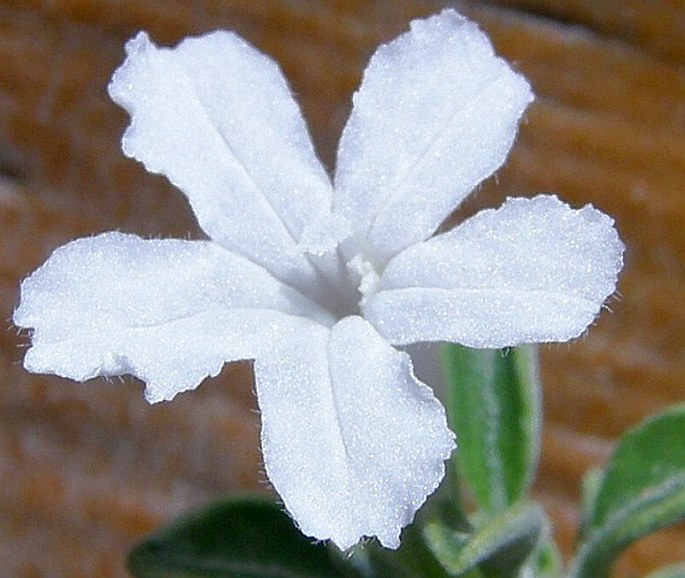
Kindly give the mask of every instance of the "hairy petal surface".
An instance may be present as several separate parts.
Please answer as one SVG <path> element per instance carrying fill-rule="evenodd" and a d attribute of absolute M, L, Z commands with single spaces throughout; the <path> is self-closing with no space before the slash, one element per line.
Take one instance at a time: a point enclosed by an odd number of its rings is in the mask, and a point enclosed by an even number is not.
<path fill-rule="evenodd" d="M 173 49 L 157 48 L 143 32 L 127 43 L 127 60 L 113 76 L 109 91 L 113 99 L 131 114 L 131 123 L 123 137 L 124 153 L 142 162 L 149 171 L 163 174 L 186 194 L 203 229 L 217 243 L 260 264 L 282 281 L 315 294 L 319 280 L 316 271 L 298 246 L 308 226 L 317 231 L 328 229 L 332 191 L 328 177 L 315 155 L 304 121 L 277 64 L 232 32 L 220 31 L 200 37 L 186 39 Z M 314 245 L 318 253 L 333 248 L 338 239 L 322 239 L 326 246 Z M 312 234 L 307 234 L 304 249 L 310 249 Z"/>
<path fill-rule="evenodd" d="M 98 376 L 134 375 L 147 383 L 146 398 L 152 402 L 171 399 L 179 392 L 195 388 L 205 377 L 217 375 L 225 362 L 270 355 L 273 344 L 310 325 L 333 325 L 330 315 L 304 296 L 272 278 L 264 269 L 209 242 L 172 240 L 144 240 L 136 236 L 119 233 L 106 233 L 96 237 L 77 240 L 57 249 L 45 264 L 22 283 L 20 305 L 14 314 L 14 322 L 18 327 L 32 328 L 32 346 L 24 360 L 27 370 L 39 373 L 52 373 L 79 381 Z"/>
<path fill-rule="evenodd" d="M 354 96 L 353 110 L 341 138 L 335 184 L 334 211 L 350 219 L 357 233 L 369 242 L 378 262 L 383 264 L 402 249 L 426 239 L 476 185 L 495 171 L 503 162 L 515 138 L 519 118 L 533 96 L 525 79 L 511 70 L 506 62 L 496 57 L 488 39 L 476 26 L 452 10 L 446 10 L 438 15 L 411 23 L 411 30 L 390 43 L 379 47 L 366 69 L 361 86 Z"/>
<path fill-rule="evenodd" d="M 478 348 L 497 348 L 529 342 L 565 341 L 579 335 L 594 319 L 606 298 L 614 292 L 622 261 L 623 246 L 613 226 L 613 220 L 589 205 L 576 211 L 553 196 L 538 196 L 532 199 L 511 198 L 499 209 L 482 211 L 449 232 L 407 249 L 390 262 L 381 279 L 379 292 L 369 299 L 364 309 L 365 317 L 393 344 L 403 344 L 422 341 L 451 341 Z"/>
<path fill-rule="evenodd" d="M 348 549 L 364 536 L 376 536 L 385 547 L 398 548 L 401 529 L 411 521 L 416 511 L 439 483 L 444 473 L 444 463 L 454 447 L 454 436 L 447 427 L 444 410 L 429 388 L 414 377 L 409 356 L 390 347 L 365 320 L 355 316 L 343 319 L 329 331 L 319 326 L 289 343 L 282 343 L 277 355 L 255 361 L 256 388 L 262 415 L 262 444 L 267 474 L 302 531 L 319 539 L 330 539 L 341 549 Z"/>

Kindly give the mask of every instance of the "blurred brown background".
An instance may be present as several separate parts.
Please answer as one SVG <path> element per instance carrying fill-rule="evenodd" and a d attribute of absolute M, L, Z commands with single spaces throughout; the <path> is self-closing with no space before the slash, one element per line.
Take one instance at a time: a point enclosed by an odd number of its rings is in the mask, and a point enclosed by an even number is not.
<path fill-rule="evenodd" d="M 85 385 L 25 374 L 20 365 L 25 336 L 18 336 L 10 321 L 20 279 L 42 262 L 56 246 L 76 237 L 114 228 L 146 235 L 185 236 L 198 234 L 184 198 L 161 178 L 150 176 L 120 153 L 119 141 L 127 116 L 107 99 L 105 90 L 110 74 L 122 60 L 124 40 L 145 28 L 159 44 L 176 43 L 182 36 L 221 27 L 234 29 L 280 61 L 302 105 L 321 157 L 331 167 L 337 140 L 365 62 L 379 42 L 392 39 L 414 17 L 430 14 L 449 3 L 429 0 L 128 0 L 0 0 L 0 307 L 6 330 L 1 333 L 2 368 L 0 394 L 0 576 L 124 577 L 124 553 L 136 539 L 166 518 L 228 491 L 264 487 L 258 447 L 258 427 L 249 366 L 228 367 L 219 378 L 169 404 L 147 406 L 139 382 L 98 381 Z M 619 296 L 588 335 L 572 344 L 544 347 L 543 368 L 547 416 L 541 477 L 536 489 L 554 516 L 557 534 L 567 553 L 573 543 L 579 479 L 587 467 L 604 462 L 618 433 L 642 418 L 684 397 L 685 336 L 683 268 L 685 253 L 685 3 L 679 0 L 504 0 L 453 3 L 480 22 L 501 52 L 531 79 L 537 94 L 508 165 L 471 200 L 463 213 L 498 203 L 506 196 L 554 190 L 576 206 L 591 202 L 614 217 L 628 248 Z M 638 544 L 619 562 L 619 576 L 638 576 L 661 563 L 685 558 L 685 530 L 681 526 Z"/>

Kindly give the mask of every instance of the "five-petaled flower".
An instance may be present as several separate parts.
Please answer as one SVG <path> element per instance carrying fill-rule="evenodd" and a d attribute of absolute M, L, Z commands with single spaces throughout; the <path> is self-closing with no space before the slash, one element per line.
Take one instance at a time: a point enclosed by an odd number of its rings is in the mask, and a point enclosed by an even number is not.
<path fill-rule="evenodd" d="M 440 403 L 417 377 L 404 346 L 419 342 L 453 342 L 490 349 L 527 342 L 565 341 L 582 333 L 614 290 L 623 250 L 610 218 L 589 206 L 575 211 L 552 196 L 508 200 L 500 209 L 483 211 L 448 232 L 433 236 L 439 225 L 472 189 L 502 164 L 514 140 L 519 119 L 532 97 L 528 83 L 495 54 L 479 28 L 449 9 L 437 16 L 412 22 L 411 30 L 376 51 L 366 70 L 341 139 L 333 184 L 315 156 L 303 119 L 276 64 L 232 32 L 218 32 L 186 40 L 173 49 L 158 49 L 143 32 L 127 44 L 127 59 L 111 80 L 110 94 L 133 118 L 123 138 L 123 151 L 183 190 L 209 240 L 150 240 L 115 232 L 75 241 L 59 249 L 24 282 L 14 324 L 32 329 L 32 346 L 24 361 L 28 371 L 53 373 L 80 381 L 101 375 L 133 374 L 145 382 L 148 401 L 168 400 L 219 372 L 226 361 L 252 359 L 262 423 L 261 439 L 267 475 L 303 533 L 348 548 L 364 536 L 376 536 L 385 547 L 398 547 L 400 532 L 439 483 L 455 443 Z"/>

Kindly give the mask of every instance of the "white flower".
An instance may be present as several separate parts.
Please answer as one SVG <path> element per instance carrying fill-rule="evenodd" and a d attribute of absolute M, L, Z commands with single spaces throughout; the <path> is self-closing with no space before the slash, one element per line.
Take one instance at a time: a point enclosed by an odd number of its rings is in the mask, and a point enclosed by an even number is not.
<path fill-rule="evenodd" d="M 219 372 L 226 361 L 253 359 L 262 424 L 262 444 L 267 474 L 303 533 L 348 548 L 364 536 L 376 536 L 385 547 L 398 547 L 400 532 L 444 475 L 444 463 L 455 446 L 442 406 L 414 374 L 409 355 L 393 347 L 419 342 L 449 341 L 485 348 L 572 338 L 585 330 L 614 289 L 623 249 L 610 219 L 591 207 L 575 211 L 551 196 L 508 200 L 500 209 L 483 211 L 450 232 L 432 237 L 437 227 L 472 189 L 501 165 L 515 137 L 519 118 L 532 97 L 528 83 L 494 55 L 488 39 L 471 23 L 447 9 L 439 15 L 412 23 L 410 31 L 378 49 L 368 66 L 341 139 L 333 185 L 315 155 L 303 119 L 276 64 L 232 32 L 218 32 L 186 40 L 173 49 L 158 49 L 143 32 L 127 44 L 128 57 L 111 81 L 110 94 L 133 118 L 123 138 L 123 152 L 166 176 L 185 193 L 209 241 L 149 240 L 115 232 L 78 240 L 59 249 L 22 284 L 21 303 L 13 318 L 18 327 L 32 328 L 32 348 L 24 358 L 27 370 L 84 380 L 101 375 L 133 374 L 145 382 L 148 401 L 168 400 Z"/>

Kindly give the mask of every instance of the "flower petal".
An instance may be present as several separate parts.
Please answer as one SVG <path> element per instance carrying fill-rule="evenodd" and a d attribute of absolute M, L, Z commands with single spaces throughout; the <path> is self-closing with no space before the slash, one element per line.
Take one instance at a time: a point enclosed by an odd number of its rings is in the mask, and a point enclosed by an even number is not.
<path fill-rule="evenodd" d="M 270 355 L 270 347 L 292 328 L 300 329 L 313 324 L 333 324 L 330 316 L 313 302 L 275 280 L 260 267 L 209 242 L 170 240 L 146 241 L 135 236 L 118 233 L 108 233 L 92 238 L 77 240 L 58 249 L 45 264 L 22 283 L 20 307 L 14 312 L 14 322 L 18 327 L 32 328 L 32 346 L 24 361 L 28 371 L 54 374 L 81 381 L 97 376 L 132 374 L 147 383 L 146 397 L 151 401 L 167 400 L 182 391 L 194 388 L 207 376 L 218 374 L 224 362 L 252 358 L 261 354 Z"/>
<path fill-rule="evenodd" d="M 612 219 L 588 205 L 580 210 L 573 210 L 553 196 L 539 196 L 532 199 L 509 199 L 500 209 L 482 211 L 451 231 L 408 249 L 391 261 L 381 279 L 380 291 L 369 299 L 364 310 L 365 316 L 391 343 L 402 344 L 423 341 L 451 341 L 478 348 L 496 348 L 528 342 L 565 341 L 579 335 L 594 319 L 606 298 L 614 292 L 618 273 L 622 266 L 623 246 L 614 228 Z"/>
<path fill-rule="evenodd" d="M 111 97 L 130 113 L 132 121 L 123 138 L 124 153 L 144 163 L 148 171 L 164 174 L 186 194 L 202 227 L 212 239 L 231 251 L 242 255 L 265 267 L 277 278 L 298 288 L 310 290 L 317 282 L 317 273 L 297 246 L 306 227 L 319 227 L 330 218 L 331 188 L 328 177 L 315 155 L 304 121 L 279 68 L 272 60 L 231 32 L 216 32 L 200 37 L 187 39 L 172 49 L 156 47 L 143 32 L 126 44 L 127 59 L 114 75 L 109 90 Z"/>
<path fill-rule="evenodd" d="M 331 539 L 341 550 L 351 547 L 364 536 L 376 536 L 385 547 L 398 548 L 401 529 L 412 520 L 416 511 L 439 483 L 444 473 L 444 464 L 454 447 L 454 434 L 447 428 L 444 410 L 429 388 L 414 377 L 409 356 L 392 348 L 361 317 L 348 317 L 336 324 L 327 336 L 324 328 L 317 329 L 318 335 L 305 335 L 287 346 L 277 358 L 255 361 L 256 388 L 262 415 L 262 444 L 267 474 L 303 533 L 321 539 Z"/>
<path fill-rule="evenodd" d="M 334 211 L 350 219 L 359 235 L 365 237 L 375 251 L 378 262 L 384 263 L 401 250 L 428 237 L 474 187 L 502 164 L 514 140 L 519 118 L 533 96 L 524 78 L 513 72 L 505 62 L 495 56 L 489 40 L 476 26 L 452 10 L 445 10 L 437 16 L 411 22 L 411 30 L 387 45 L 380 46 L 368 65 L 360 88 L 354 97 L 354 107 L 341 139 L 335 183 Z"/>

